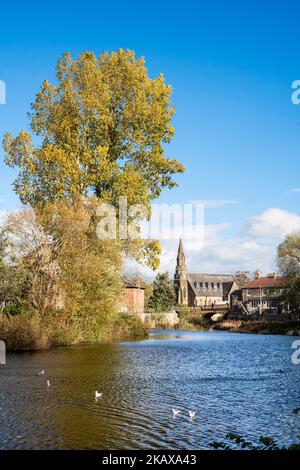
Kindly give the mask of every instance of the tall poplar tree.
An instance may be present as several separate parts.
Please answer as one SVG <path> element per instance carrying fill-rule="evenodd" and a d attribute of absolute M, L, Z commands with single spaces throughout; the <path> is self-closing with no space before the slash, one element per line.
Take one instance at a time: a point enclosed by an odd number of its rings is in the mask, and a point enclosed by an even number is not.
<path fill-rule="evenodd" d="M 44 81 L 32 107 L 30 118 L 31 134 L 23 130 L 16 137 L 6 134 L 3 141 L 6 164 L 20 171 L 13 185 L 22 203 L 38 208 L 61 199 L 78 201 L 78 197 L 94 195 L 100 200 L 116 205 L 120 196 L 126 196 L 128 205 L 142 204 L 150 218 L 151 201 L 159 196 L 163 188 L 173 188 L 176 184 L 172 176 L 183 171 L 183 166 L 177 161 L 166 156 L 165 148 L 175 133 L 171 123 L 174 109 L 171 105 L 171 87 L 166 84 L 162 74 L 152 80 L 148 75 L 144 59 L 137 59 L 133 51 L 120 49 L 116 52 L 106 53 L 97 58 L 93 52 L 84 52 L 74 60 L 68 52 L 59 59 L 56 70 L 56 80 L 54 84 Z M 129 245 L 136 259 L 144 261 L 154 269 L 158 266 L 159 245 L 156 241 L 140 242 Z"/>

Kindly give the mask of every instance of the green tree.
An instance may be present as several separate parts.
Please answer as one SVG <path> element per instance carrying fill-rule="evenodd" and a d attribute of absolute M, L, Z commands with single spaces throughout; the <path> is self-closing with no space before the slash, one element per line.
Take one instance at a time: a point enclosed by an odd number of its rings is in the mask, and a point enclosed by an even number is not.
<path fill-rule="evenodd" d="M 139 204 L 145 206 L 150 218 L 150 202 L 159 196 L 163 188 L 171 188 L 176 184 L 173 175 L 184 171 L 182 164 L 165 156 L 165 144 L 170 142 L 175 132 L 171 124 L 174 109 L 171 105 L 171 87 L 166 85 L 163 74 L 154 79 L 149 78 L 143 57 L 137 60 L 133 51 L 119 49 L 117 52 L 105 53 L 98 58 L 91 52 L 84 52 L 75 60 L 67 52 L 59 59 L 56 71 L 57 84 L 51 85 L 48 81 L 44 81 L 32 107 L 31 120 L 31 132 L 38 137 L 39 146 L 34 144 L 32 136 L 23 129 L 17 137 L 6 134 L 3 141 L 6 165 L 20 170 L 14 184 L 15 190 L 23 203 L 38 207 L 62 199 L 76 200 L 80 196 L 96 195 L 100 200 L 116 204 L 121 196 L 127 196 L 128 205 Z M 126 246 L 138 261 L 146 261 L 153 269 L 158 267 L 159 246 L 158 242 L 139 242 Z"/>
<path fill-rule="evenodd" d="M 10 313 L 24 313 L 20 317 L 27 316 L 29 311 L 35 314 L 43 332 L 47 332 L 50 341 L 55 344 L 69 342 L 104 338 L 112 330 L 122 300 L 123 288 L 121 280 L 122 255 L 121 242 L 117 240 L 100 240 L 96 233 L 98 201 L 94 198 L 76 201 L 60 200 L 35 209 L 31 208 L 9 214 L 0 243 L 0 302 L 1 310 Z M 7 325 L 8 332 L 11 324 Z"/>
<path fill-rule="evenodd" d="M 143 289 L 144 287 L 144 296 L 145 310 L 147 311 L 149 307 L 151 297 L 153 294 L 153 286 L 152 282 L 147 282 L 143 281 L 142 284 Z"/>
<path fill-rule="evenodd" d="M 288 235 L 284 241 L 279 245 L 277 253 L 278 263 L 280 270 L 284 275 L 294 277 L 300 277 L 300 232 Z"/>
<path fill-rule="evenodd" d="M 170 106 L 171 94 L 171 87 L 166 85 L 162 74 L 152 80 L 148 76 L 143 57 L 137 60 L 133 51 L 119 49 L 117 52 L 105 53 L 98 58 L 91 52 L 84 52 L 75 60 L 66 52 L 57 63 L 57 85 L 51 85 L 48 81 L 44 81 L 32 107 L 31 122 L 31 131 L 41 139 L 41 146 L 34 146 L 31 135 L 23 130 L 15 139 L 9 133 L 4 136 L 4 147 L 6 155 L 6 162 L 10 167 L 19 167 L 19 174 L 15 184 L 15 189 L 23 203 L 35 206 L 66 197 L 72 198 L 87 194 L 91 191 L 99 197 L 114 202 L 119 195 L 128 195 L 129 204 L 138 203 L 148 204 L 150 200 L 159 196 L 162 188 L 175 186 L 172 175 L 183 170 L 182 164 L 165 156 L 164 145 L 170 142 L 175 132 L 171 124 L 174 108 Z"/>
<path fill-rule="evenodd" d="M 51 240 L 52 253 L 51 257 L 59 269 L 58 283 L 63 303 L 63 309 L 67 317 L 78 326 L 83 338 L 99 339 L 99 335 L 111 326 L 118 312 L 122 299 L 123 287 L 121 279 L 122 256 L 121 251 L 121 243 L 115 240 L 99 240 L 96 233 L 96 226 L 97 220 L 95 216 L 98 201 L 94 198 L 84 202 L 80 200 L 73 203 L 69 201 L 57 201 L 49 206 L 37 211 L 37 220 Z"/>
<path fill-rule="evenodd" d="M 150 298 L 149 303 L 149 307 L 154 309 L 157 312 L 167 312 L 171 310 L 174 306 L 176 302 L 176 298 L 174 284 L 170 279 L 168 273 L 158 273 L 153 283 L 153 292 Z"/>
<path fill-rule="evenodd" d="M 289 294 L 290 300 L 296 304 L 296 305 L 300 305 L 300 232 L 299 232 L 288 235 L 286 238 L 278 247 L 277 252 L 277 261 L 281 274 L 288 277 L 290 282 L 291 288 Z"/>
<path fill-rule="evenodd" d="M 0 264 L 1 266 L 4 262 L 5 255 L 6 251 L 7 243 L 7 237 L 4 230 L 2 228 L 0 231 Z"/>
<path fill-rule="evenodd" d="M 30 274 L 23 264 L 21 260 L 16 257 L 10 250 L 11 246 L 5 229 L 0 230 L 0 312 L 11 313 L 18 313 L 26 300 L 26 294 L 28 290 L 30 282 Z"/>

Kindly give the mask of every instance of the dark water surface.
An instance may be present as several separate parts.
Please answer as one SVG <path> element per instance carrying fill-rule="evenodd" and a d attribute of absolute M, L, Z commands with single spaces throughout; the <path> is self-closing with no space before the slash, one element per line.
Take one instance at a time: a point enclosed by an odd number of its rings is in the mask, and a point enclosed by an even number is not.
<path fill-rule="evenodd" d="M 296 338 L 281 336 L 248 335 L 219 332 L 194 332 L 153 330 L 149 339 L 142 341 L 60 348 L 45 352 L 8 354 L 6 366 L 0 366 L 0 449 L 47 449 L 206 449 L 213 440 L 220 440 L 229 432 L 241 433 L 253 441 L 262 435 L 273 436 L 282 444 L 292 443 L 300 432 L 300 416 L 291 414 L 293 408 L 300 405 L 300 367 L 291 364 L 292 344 Z M 181 415 L 175 420 L 172 415 L 172 407 L 182 410 Z M 197 412 L 195 421 L 191 422 L 188 417 L 189 408 Z M 96 403 L 94 397 L 95 390 L 103 391 L 103 397 Z M 45 377 L 36 377 L 36 371 L 46 369 Z M 49 377 L 52 386 L 47 391 L 46 382 Z"/>

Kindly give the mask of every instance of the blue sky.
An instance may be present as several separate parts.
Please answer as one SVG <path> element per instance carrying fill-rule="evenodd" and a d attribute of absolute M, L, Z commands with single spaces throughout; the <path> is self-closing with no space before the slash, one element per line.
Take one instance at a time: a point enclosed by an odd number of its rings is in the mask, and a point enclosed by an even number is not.
<path fill-rule="evenodd" d="M 300 78 L 299 37 L 300 5 L 298 1 L 232 1 L 198 2 L 188 0 L 177 4 L 173 1 L 141 3 L 136 1 L 126 2 L 54 2 L 28 2 L 20 4 L 6 2 L 1 8 L 0 49 L 0 79 L 5 81 L 7 88 L 7 105 L 0 105 L 0 139 L 6 131 L 14 133 L 28 126 L 27 112 L 43 79 L 54 80 L 54 68 L 59 56 L 67 49 L 74 56 L 85 50 L 93 50 L 96 54 L 121 47 L 135 50 L 136 54 L 145 57 L 150 76 L 154 77 L 161 71 L 173 88 L 173 102 L 176 107 L 174 122 L 176 136 L 166 152 L 184 163 L 187 172 L 178 178 L 179 188 L 164 193 L 161 200 L 165 202 L 183 203 L 192 200 L 213 200 L 205 210 L 207 241 L 204 248 L 186 245 L 190 271 L 233 271 L 239 268 L 253 270 L 257 267 L 267 270 L 274 268 L 275 247 L 288 231 L 300 229 L 300 192 L 289 191 L 300 187 L 300 105 L 296 106 L 291 103 L 291 83 Z M 19 205 L 11 187 L 15 174 L 3 165 L 3 150 L 0 154 L 0 210 L 13 209 Z M 171 265 L 175 248 L 174 243 L 165 243 L 161 269 Z"/>

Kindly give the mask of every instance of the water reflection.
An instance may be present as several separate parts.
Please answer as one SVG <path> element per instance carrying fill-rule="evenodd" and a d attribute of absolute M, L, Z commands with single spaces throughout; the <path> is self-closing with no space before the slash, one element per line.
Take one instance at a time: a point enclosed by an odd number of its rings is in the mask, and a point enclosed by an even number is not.
<path fill-rule="evenodd" d="M 153 331 L 147 340 L 116 344 L 106 344 L 54 349 L 48 352 L 15 354 L 8 354 L 7 366 L 0 368 L 0 448 L 127 449 L 154 448 L 183 449 L 208 448 L 210 441 L 221 439 L 227 432 L 238 432 L 253 440 L 262 434 L 277 437 L 281 443 L 293 442 L 299 432 L 300 416 L 290 414 L 291 410 L 300 404 L 300 367 L 290 364 L 292 338 L 281 336 L 241 335 L 216 332 L 189 332 L 159 330 Z M 196 419 L 192 423 L 187 415 L 190 409 L 196 411 Z M 173 419 L 172 408 L 181 409 L 179 417 Z M 103 392 L 103 397 L 95 402 L 95 390 Z M 36 377 L 36 371 L 45 368 L 45 377 Z M 47 390 L 46 381 L 49 377 L 52 386 Z"/>

